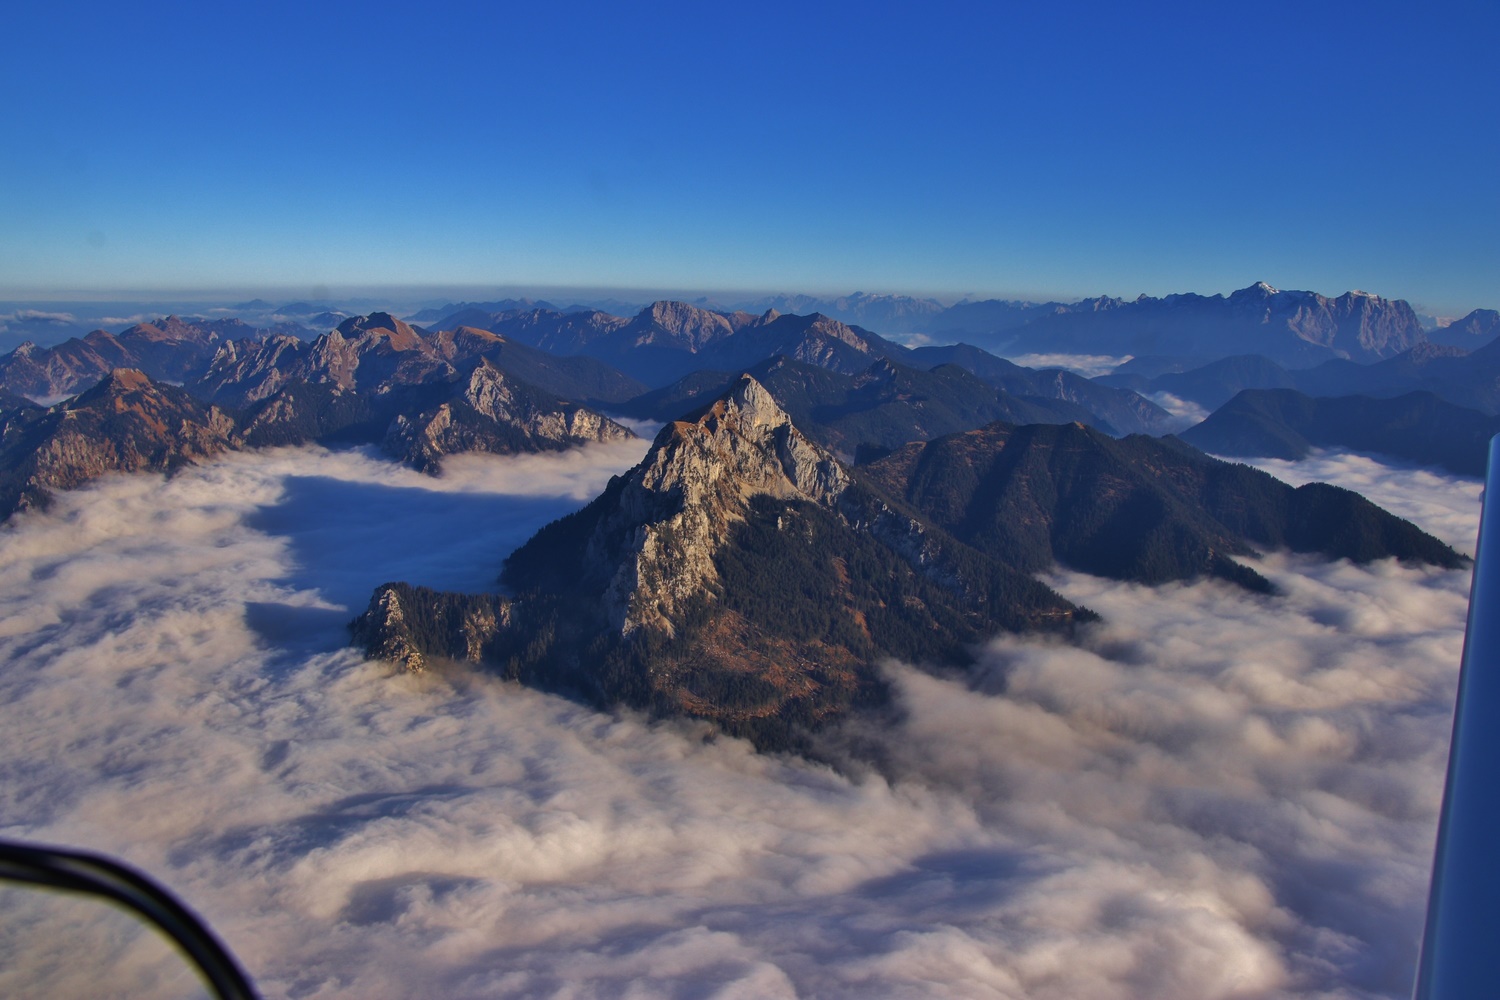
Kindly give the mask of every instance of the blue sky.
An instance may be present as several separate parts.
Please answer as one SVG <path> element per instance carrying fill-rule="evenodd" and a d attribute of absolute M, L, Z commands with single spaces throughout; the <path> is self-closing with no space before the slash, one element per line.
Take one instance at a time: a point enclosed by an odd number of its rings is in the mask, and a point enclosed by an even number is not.
<path fill-rule="evenodd" d="M 1051 296 L 1228 291 L 1256 280 L 1332 293 L 1358 287 L 1448 313 L 1500 305 L 1500 73 L 1491 48 L 1500 31 L 1500 5 L 1490 1 L 1411 4 L 931 4 L 901 8 L 843 4 L 637 5 L 377 4 L 28 4 L 8 14 L 0 77 L 0 295 L 40 297 L 109 291 L 440 285 L 481 287 L 556 286 Z"/>

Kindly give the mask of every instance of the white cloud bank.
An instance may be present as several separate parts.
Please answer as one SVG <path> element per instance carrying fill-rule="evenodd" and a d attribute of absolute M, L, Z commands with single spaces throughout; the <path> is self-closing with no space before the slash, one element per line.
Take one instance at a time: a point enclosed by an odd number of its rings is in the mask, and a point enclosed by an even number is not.
<path fill-rule="evenodd" d="M 1184 399 L 1163 391 L 1150 394 L 1149 399 L 1168 412 L 1172 419 L 1167 425 L 1170 432 L 1179 433 L 1202 422 L 1210 415 L 1210 411 L 1195 402 Z"/>
<path fill-rule="evenodd" d="M 472 675 L 402 677 L 343 648 L 345 623 L 385 578 L 476 589 L 492 580 L 502 554 L 561 509 L 579 504 L 645 448 L 455 462 L 434 482 L 363 455 L 304 450 L 241 455 L 172 478 L 111 478 L 0 535 L 0 834 L 109 851 L 158 875 L 208 918 L 271 997 L 801 997 L 1208 998 L 1405 996 L 1420 926 L 1464 615 L 1468 574 L 1269 557 L 1258 566 L 1286 592 L 1269 600 L 1214 583 L 1150 590 L 1064 573 L 1054 583 L 1107 618 L 1080 648 L 1006 637 L 993 642 L 972 678 L 936 678 L 893 664 L 901 722 L 840 733 L 834 743 L 875 749 L 885 762 L 852 778 L 815 764 L 763 756 L 687 725 L 650 725 Z M 0 913 L 0 995 L 102 996 L 101 977 L 122 994 L 193 995 L 194 984 L 150 938 L 111 914 L 9 890 Z M 1407 474 L 1382 481 L 1416 510 L 1442 513 L 1444 538 L 1473 537 L 1478 484 Z M 1360 462 L 1344 471 L 1375 481 L 1380 467 Z"/>
<path fill-rule="evenodd" d="M 1052 353 L 1033 353 L 1020 355 L 1006 355 L 1008 359 L 1021 366 L 1037 369 L 1062 368 L 1088 378 L 1110 373 L 1133 358 L 1129 355 L 1119 356 L 1084 354 Z"/>

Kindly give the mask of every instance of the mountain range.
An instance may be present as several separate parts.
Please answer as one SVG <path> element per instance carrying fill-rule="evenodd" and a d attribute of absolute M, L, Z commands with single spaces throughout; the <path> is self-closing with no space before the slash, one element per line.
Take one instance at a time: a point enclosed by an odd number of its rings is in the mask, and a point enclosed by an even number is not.
<path fill-rule="evenodd" d="M 1355 290 L 1332 298 L 1314 292 L 1279 290 L 1259 281 L 1228 296 L 1181 294 L 1128 300 L 1104 296 L 1067 303 L 1002 300 L 963 301 L 946 308 L 930 299 L 860 293 L 837 299 L 796 298 L 796 311 L 816 311 L 890 335 L 920 333 L 939 341 L 966 341 L 1011 354 L 1096 353 L 1189 357 L 1205 360 L 1254 351 L 1298 368 L 1336 356 L 1367 362 L 1390 357 L 1424 341 L 1476 349 L 1500 335 L 1500 313 L 1481 308 L 1447 325 L 1428 330 L 1410 304 Z M 784 310 L 777 298 L 754 302 Z"/>
<path fill-rule="evenodd" d="M 1494 336 L 1492 310 L 1478 310 L 1450 325 L 1431 329 L 1408 303 L 1355 291 L 1332 298 L 1308 291 L 1282 291 L 1259 281 L 1228 296 L 1183 294 L 1128 300 L 1104 295 L 1072 302 L 983 299 L 945 305 L 932 298 L 859 292 L 843 296 L 771 295 L 727 305 L 704 299 L 691 304 L 727 316 L 737 312 L 758 316 L 768 310 L 803 315 L 816 313 L 888 337 L 917 335 L 941 342 L 966 341 L 1012 354 L 1069 352 L 1181 356 L 1203 360 L 1253 350 L 1288 364 L 1305 365 L 1336 356 L 1365 361 L 1386 357 L 1424 340 L 1475 348 Z M 410 318 L 423 324 L 476 323 L 480 312 L 496 313 L 533 308 L 569 313 L 580 312 L 580 307 L 561 308 L 527 300 L 508 300 L 492 303 L 461 303 L 426 309 Z"/>
<path fill-rule="evenodd" d="M 74 488 L 110 471 L 169 471 L 225 451 L 314 441 L 379 444 L 389 455 L 426 472 L 438 472 L 444 455 L 475 451 L 507 453 L 564 449 L 588 442 L 630 438 L 632 432 L 594 411 L 508 375 L 487 357 L 476 356 L 461 367 L 438 365 L 397 331 L 367 324 L 355 337 L 331 336 L 320 353 L 313 346 L 294 351 L 280 337 L 259 343 L 272 360 L 292 355 L 287 368 L 307 377 L 286 379 L 273 364 L 246 364 L 242 379 L 216 382 L 215 402 L 132 369 L 114 369 L 86 391 L 46 408 L 23 398 L 18 405 L 0 405 L 0 520 L 19 510 L 46 505 L 53 490 Z M 224 345 L 218 357 L 230 357 L 232 345 Z"/>
<path fill-rule="evenodd" d="M 1010 300 L 965 300 L 947 307 L 933 299 L 861 293 L 833 298 L 778 295 L 751 300 L 732 307 L 704 302 L 701 310 L 725 316 L 774 313 L 815 314 L 885 336 L 918 334 L 940 342 L 965 341 L 1008 354 L 1105 353 L 1120 356 L 1166 356 L 1206 360 L 1253 351 L 1294 367 L 1305 367 L 1337 356 L 1365 363 L 1390 357 L 1425 341 L 1477 348 L 1500 334 L 1494 310 L 1477 310 L 1446 326 L 1428 330 L 1410 304 L 1355 290 L 1333 298 L 1309 291 L 1279 290 L 1259 281 L 1227 296 L 1186 293 L 1130 300 L 1103 296 L 1065 303 Z M 423 310 L 413 319 L 440 327 L 457 323 L 488 327 L 502 312 L 578 313 L 523 299 Z M 556 337 L 545 346 L 552 350 L 583 351 L 585 343 Z M 574 329 L 600 323 L 598 313 Z"/>
<path fill-rule="evenodd" d="M 675 418 L 699 391 L 718 391 L 745 369 L 757 370 L 821 442 L 847 456 L 879 454 L 899 445 L 1002 418 L 1017 422 L 1084 420 L 1116 432 L 1163 429 L 1167 414 L 1128 390 L 1099 386 L 1066 373 L 1036 373 L 971 350 L 962 358 L 1018 392 L 1000 388 L 952 364 L 928 371 L 893 360 L 892 356 L 924 365 L 932 359 L 822 316 L 720 315 L 682 303 L 662 302 L 625 321 L 595 313 L 550 314 L 538 309 L 486 318 L 494 330 L 461 325 L 429 332 L 383 312 L 347 318 L 335 329 L 312 339 L 252 328 L 234 319 L 191 323 L 174 317 L 132 327 L 117 336 L 99 330 L 48 349 L 24 345 L 0 360 L 0 416 L 12 430 L 7 465 L 14 471 L 26 466 L 25 448 L 42 448 L 46 421 L 34 399 L 52 402 L 53 417 L 89 404 L 64 398 L 127 371 L 140 374 L 144 392 L 178 384 L 189 398 L 220 413 L 230 424 L 222 448 L 262 447 L 316 441 L 337 445 L 369 443 L 418 468 L 435 473 L 448 453 L 478 450 L 509 452 L 556 448 L 629 434 L 602 410 L 658 421 Z M 136 465 L 122 457 L 111 467 L 104 455 L 124 456 L 139 445 L 153 454 L 191 456 L 195 448 L 180 422 L 155 427 L 148 448 L 139 429 L 77 466 L 69 482 Z M 700 363 L 725 365 L 722 371 L 697 370 L 656 391 L 595 355 L 555 353 L 522 340 L 587 347 L 602 356 L 635 358 L 632 367 L 656 382 Z M 25 496 L 43 497 L 46 490 L 26 488 L 0 508 L 3 517 Z M 124 433 L 118 423 L 97 424 L 96 433 Z"/>
<path fill-rule="evenodd" d="M 1486 471 L 1490 439 L 1500 431 L 1500 416 L 1456 406 L 1428 392 L 1414 392 L 1388 399 L 1353 396 L 1315 398 L 1291 389 L 1248 389 L 1241 392 L 1199 424 L 1183 432 L 1182 440 L 1218 455 L 1241 457 L 1269 457 L 1293 460 L 1304 458 L 1315 448 L 1338 448 L 1384 455 L 1419 464 L 1440 467 L 1461 475 L 1483 478 Z"/>
<path fill-rule="evenodd" d="M 1294 389 L 1315 396 L 1359 395 L 1388 398 L 1416 391 L 1427 391 L 1456 405 L 1493 413 L 1500 412 L 1500 341 L 1492 341 L 1471 351 L 1452 345 L 1423 343 L 1389 359 L 1365 365 L 1338 358 L 1308 369 L 1290 369 L 1263 355 L 1241 355 L 1224 358 L 1199 366 L 1181 363 L 1128 362 L 1112 373 L 1094 379 L 1099 383 L 1153 396 L 1162 392 L 1215 409 L 1244 389 Z"/>
<path fill-rule="evenodd" d="M 662 715 L 702 719 L 767 749 L 804 749 L 813 732 L 887 696 L 878 664 L 888 656 L 934 667 L 964 664 L 980 640 L 1001 630 L 1068 632 L 1097 617 L 1051 590 L 1032 575 L 1061 562 L 1099 575 L 1151 584 L 1210 575 L 1262 593 L 1273 590 L 1264 577 L 1230 557 L 1279 546 L 1361 561 L 1390 557 L 1452 567 L 1465 562 L 1454 550 L 1349 491 L 1316 483 L 1295 489 L 1258 471 L 1217 461 L 1174 439 L 1113 438 L 1080 425 L 989 426 L 906 447 L 868 466 L 848 467 L 805 435 L 759 381 L 746 374 L 707 405 L 663 427 L 646 458 L 582 510 L 546 527 L 506 559 L 500 577 L 507 594 L 453 595 L 395 582 L 379 586 L 352 631 L 365 653 L 421 671 L 434 659 L 459 661 L 600 705 L 626 704 Z"/>
<path fill-rule="evenodd" d="M 990 331 L 981 346 L 1005 345 L 1008 352 L 1098 352 L 1119 355 L 1161 355 L 1209 359 L 1250 350 L 1293 367 L 1305 367 L 1336 356 L 1364 362 L 1391 357 L 1425 340 L 1425 332 L 1414 310 L 1405 301 L 1385 299 L 1356 290 L 1331 299 L 1311 291 L 1281 291 L 1260 281 L 1227 296 L 1183 294 L 1129 301 L 1105 297 L 1039 310 L 1021 310 L 1016 323 Z"/>
<path fill-rule="evenodd" d="M 26 509 L 109 471 L 170 471 L 228 450 L 310 442 L 374 445 L 396 460 L 435 475 L 453 453 L 550 451 L 632 435 L 608 415 L 663 424 L 644 462 L 617 478 L 586 508 L 545 528 L 499 566 L 503 594 L 445 594 L 397 581 L 379 587 L 354 630 L 365 652 L 416 668 L 451 659 L 589 701 L 699 719 L 768 748 L 807 749 L 819 729 L 887 698 L 879 664 L 889 656 L 937 669 L 963 665 L 986 638 L 1004 630 L 1071 633 L 1096 618 L 1037 579 L 1056 565 L 1148 585 L 1209 577 L 1268 595 L 1272 586 L 1242 559 L 1277 547 L 1360 561 L 1391 557 L 1455 567 L 1464 557 L 1353 493 L 1316 483 L 1295 489 L 1252 469 L 1212 459 L 1193 445 L 1231 454 L 1301 455 L 1316 445 L 1378 450 L 1465 471 L 1496 420 L 1449 397 L 1500 406 L 1500 345 L 1474 349 L 1423 342 L 1374 364 L 1336 358 L 1302 370 L 1244 353 L 1199 366 L 1181 358 L 1141 358 L 1100 379 L 1020 366 L 970 344 L 908 347 L 822 313 L 720 311 L 664 300 L 628 318 L 525 301 L 471 304 L 424 329 L 384 311 L 346 318 L 316 338 L 231 321 L 169 318 L 38 348 L 27 344 L 0 360 L 0 516 Z M 1370 296 L 1325 300 L 1258 286 L 1233 296 L 1100 304 L 1089 313 L 1144 316 L 1169 307 L 1185 316 L 1260 310 L 1259 337 L 1290 323 L 1325 348 L 1356 332 L 1371 355 L 1401 340 L 1400 310 Z M 1178 439 L 1165 433 L 1174 418 L 1143 394 L 1213 402 L 1219 413 Z M 1362 398 L 1311 398 L 1349 385 L 1380 390 Z M 1483 316 L 1454 336 L 1484 336 Z"/>
<path fill-rule="evenodd" d="M 837 453 L 850 457 L 890 450 L 913 440 L 922 440 L 1000 420 L 1016 423 L 1088 422 L 1110 433 L 1163 432 L 1170 418 L 1166 412 L 1132 393 L 1122 393 L 1081 380 L 1090 406 L 1054 396 L 1005 391 L 956 364 L 942 364 L 925 371 L 882 358 L 856 374 L 845 374 L 777 355 L 744 370 L 759 381 L 812 439 Z M 714 398 L 736 382 L 739 376 L 727 371 L 702 370 L 620 406 L 617 412 L 640 419 L 668 421 L 708 398 Z M 1118 423 L 1105 420 L 1103 412 L 1111 412 Z M 1022 379 L 1016 388 L 1031 388 Z"/>
<path fill-rule="evenodd" d="M 1111 374 L 1090 380 L 1068 371 L 1025 368 L 967 343 L 909 348 L 828 316 L 714 311 L 684 302 L 656 302 L 628 319 L 585 308 L 562 312 L 527 299 L 466 305 L 425 330 L 386 312 L 345 318 L 338 327 L 312 339 L 228 319 L 187 321 L 173 316 L 113 334 L 100 330 L 46 349 L 27 344 L 0 359 L 0 413 L 17 426 L 31 420 L 29 398 L 48 402 L 85 389 L 117 370 L 139 370 L 153 382 L 178 384 L 199 403 L 217 407 L 234 425 L 227 447 L 255 447 L 312 441 L 377 444 L 416 467 L 437 472 L 443 456 L 464 450 L 514 451 L 556 447 L 625 433 L 605 412 L 659 423 L 721 393 L 744 372 L 752 373 L 812 440 L 847 460 L 868 462 L 906 445 L 989 423 L 1084 423 L 1115 435 L 1162 434 L 1181 423 L 1146 396 L 1182 399 L 1216 410 L 1244 389 L 1294 389 L 1310 396 L 1362 395 L 1389 399 L 1419 390 L 1460 408 L 1492 414 L 1500 410 L 1500 342 L 1472 350 L 1425 341 L 1388 359 L 1366 364 L 1338 357 L 1309 368 L 1288 367 L 1265 355 L 1235 355 L 1197 366 L 1185 358 L 1138 357 Z M 1270 420 L 1257 402 L 1258 433 L 1245 432 L 1245 407 L 1193 433 L 1191 440 L 1232 454 L 1298 454 L 1311 445 L 1374 451 L 1472 473 L 1483 459 L 1482 420 L 1433 405 L 1398 407 L 1369 426 L 1403 426 L 1401 434 L 1375 434 L 1341 419 L 1301 418 L 1296 427 Z M 1178 296 L 1134 303 L 1096 302 L 1089 315 L 1144 315 L 1170 306 L 1185 316 L 1222 311 L 1285 319 L 1307 335 L 1326 318 L 1362 314 L 1365 332 L 1381 329 L 1382 300 L 1357 296 L 1333 300 L 1256 285 L 1228 297 Z M 1476 310 L 1450 336 L 1480 340 L 1492 333 L 1498 314 Z M 863 297 L 860 308 L 870 314 L 878 297 Z M 1423 441 L 1445 441 L 1446 450 L 1421 446 Z M 41 440 L 30 429 L 13 440 Z"/>
<path fill-rule="evenodd" d="M 1183 432 L 1185 440 L 1224 456 L 1300 458 L 1312 447 L 1349 449 L 1447 469 L 1466 476 L 1483 476 L 1487 462 L 1489 438 L 1500 426 L 1500 344 L 1494 341 L 1472 351 L 1452 345 L 1423 343 L 1391 359 L 1364 365 L 1336 359 L 1310 369 L 1290 370 L 1259 354 L 1231 357 L 1183 370 L 1184 364 L 1130 363 L 1092 381 L 1165 400 L 1170 397 L 1195 403 L 1209 412 L 1205 421 Z"/>

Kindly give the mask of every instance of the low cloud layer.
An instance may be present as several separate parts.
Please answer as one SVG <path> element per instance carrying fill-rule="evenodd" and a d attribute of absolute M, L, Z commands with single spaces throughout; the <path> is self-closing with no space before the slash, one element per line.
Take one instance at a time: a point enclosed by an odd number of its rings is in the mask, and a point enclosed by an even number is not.
<path fill-rule="evenodd" d="M 1049 353 L 1008 356 L 1015 364 L 1036 369 L 1063 368 L 1089 378 L 1109 373 L 1133 358 L 1129 355 L 1116 356 L 1085 354 Z"/>
<path fill-rule="evenodd" d="M 1213 583 L 1152 590 L 1063 573 L 1050 582 L 1106 617 L 1079 647 L 1005 637 L 990 644 L 972 675 L 937 677 L 891 663 L 900 720 L 831 734 L 827 750 L 844 768 L 769 757 L 690 725 L 651 725 L 468 674 L 401 677 L 344 649 L 344 624 L 385 578 L 472 589 L 491 585 L 503 553 L 560 512 L 580 505 L 645 448 L 630 446 L 520 459 L 464 458 L 434 481 L 364 454 L 298 450 L 238 456 L 178 476 L 111 478 L 0 534 L 0 710 L 9 752 L 0 763 L 0 833 L 109 851 L 157 874 L 209 918 L 270 996 L 1194 998 L 1405 996 L 1420 928 L 1468 585 L 1467 573 L 1327 564 L 1273 553 L 1257 565 L 1285 594 L 1266 599 Z M 193 983 L 159 945 L 114 914 L 9 890 L 0 918 L 0 993 L 99 996 L 98 975 L 122 989 L 192 996 Z M 1478 484 L 1333 456 L 1319 472 L 1380 488 L 1383 502 L 1471 551 Z"/>
<path fill-rule="evenodd" d="M 1149 399 L 1165 410 L 1173 418 L 1168 425 L 1169 430 L 1174 433 L 1180 432 L 1200 423 L 1210 415 L 1210 411 L 1199 404 L 1163 391 L 1150 394 Z"/>

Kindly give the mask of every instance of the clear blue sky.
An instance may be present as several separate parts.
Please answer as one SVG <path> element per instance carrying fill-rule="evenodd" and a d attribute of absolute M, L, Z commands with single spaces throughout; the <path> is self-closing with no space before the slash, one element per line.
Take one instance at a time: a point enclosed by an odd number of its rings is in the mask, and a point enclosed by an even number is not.
<path fill-rule="evenodd" d="M 16 297 L 81 291 L 378 285 L 547 285 L 1070 296 L 1231 290 L 1256 280 L 1332 293 L 1358 287 L 1451 313 L 1500 303 L 1500 2 L 1261 3 L 793 4 L 436 4 L 147 3 L 17 3 L 6 15 L 0 70 L 0 293 Z"/>

